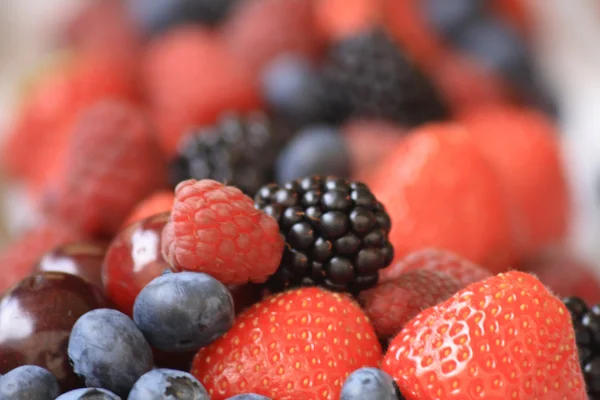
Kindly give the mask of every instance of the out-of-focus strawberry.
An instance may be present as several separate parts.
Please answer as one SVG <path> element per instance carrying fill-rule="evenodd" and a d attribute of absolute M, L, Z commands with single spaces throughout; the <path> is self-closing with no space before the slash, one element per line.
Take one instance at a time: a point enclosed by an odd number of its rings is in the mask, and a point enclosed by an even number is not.
<path fill-rule="evenodd" d="M 345 139 L 350 155 L 350 159 L 352 163 L 351 168 L 355 181 L 368 180 L 369 175 L 382 159 L 390 153 L 398 144 L 405 133 L 404 129 L 399 126 L 392 123 L 381 120 L 353 120 L 342 127 L 342 133 Z"/>
<path fill-rule="evenodd" d="M 523 260 L 517 265 L 518 269 L 536 275 L 538 279 L 559 297 L 577 296 L 583 299 L 586 303 L 591 304 L 600 303 L 600 276 L 591 265 L 562 248 L 550 248 L 542 251 L 538 254 Z"/>
<path fill-rule="evenodd" d="M 510 205 L 499 177 L 462 126 L 455 124 L 439 124 L 422 127 L 409 134 L 380 165 L 370 182 L 373 192 L 386 208 L 393 223 L 389 238 L 395 249 L 396 261 L 411 252 L 426 247 L 443 248 L 456 253 L 493 271 L 501 271 L 510 266 L 513 260 L 516 243 L 513 209 Z"/>
<path fill-rule="evenodd" d="M 224 39 L 229 49 L 244 66 L 253 72 L 258 72 L 267 64 L 277 56 L 283 53 L 293 53 L 313 57 L 318 54 L 322 46 L 322 42 L 317 33 L 313 9 L 313 0 L 247 0 L 239 2 L 237 7 L 233 7 L 232 14 L 223 28 Z"/>
<path fill-rule="evenodd" d="M 569 206 L 568 192 L 561 158 L 557 132 L 551 122 L 543 115 L 537 111 L 504 107 L 494 107 L 476 111 L 465 116 L 463 121 L 470 136 L 495 169 L 509 195 L 521 214 L 523 226 L 523 251 L 527 254 L 535 253 L 540 248 L 561 241 L 566 232 Z"/>
<path fill-rule="evenodd" d="M 46 221 L 26 232 L 20 237 L 7 245 L 0 253 L 0 296 L 8 289 L 31 273 L 37 261 L 47 252 L 59 246 L 75 242 L 82 239 L 82 235 L 66 226 L 55 221 Z"/>
<path fill-rule="evenodd" d="M 63 144 L 68 142 L 70 129 L 62 129 L 73 121 L 83 109 L 99 99 L 108 97 L 132 100 L 137 99 L 137 87 L 127 64 L 110 57 L 90 56 L 71 58 L 50 71 L 42 75 L 27 95 L 14 124 L 8 133 L 8 137 L 2 152 L 2 163 L 6 171 L 13 176 L 26 179 L 39 180 L 41 175 L 45 174 L 46 167 L 38 164 L 36 160 L 46 160 L 49 155 L 44 153 L 59 153 Z"/>
<path fill-rule="evenodd" d="M 88 108 L 77 121 L 66 153 L 61 172 L 49 185 L 46 195 L 44 207 L 46 212 L 90 235 L 112 235 L 118 230 L 137 203 L 152 193 L 166 187 L 166 166 L 154 134 L 153 128 L 142 111 L 128 103 L 117 101 L 102 101 Z"/>
<path fill-rule="evenodd" d="M 482 107 L 498 104 L 505 104 L 514 100 L 511 88 L 502 80 L 491 72 L 479 66 L 473 61 L 460 55 L 449 52 L 444 52 L 444 56 L 440 56 L 440 62 L 430 65 L 429 71 L 432 78 L 454 113 L 460 115 Z"/>
<path fill-rule="evenodd" d="M 192 127 L 214 123 L 220 114 L 226 111 L 249 111 L 260 106 L 261 103 L 256 83 L 243 65 L 229 54 L 217 35 L 210 31 L 199 27 L 185 26 L 174 29 L 151 44 L 143 65 L 145 85 L 150 106 L 159 129 L 159 138 L 164 152 L 169 156 L 174 153 L 181 137 Z"/>
<path fill-rule="evenodd" d="M 446 273 L 429 269 L 417 269 L 401 273 L 393 279 L 382 282 L 373 288 L 362 293 L 359 298 L 365 312 L 370 319 L 380 339 L 387 340 L 396 335 L 404 325 L 423 310 L 448 299 L 462 288 L 461 282 Z"/>

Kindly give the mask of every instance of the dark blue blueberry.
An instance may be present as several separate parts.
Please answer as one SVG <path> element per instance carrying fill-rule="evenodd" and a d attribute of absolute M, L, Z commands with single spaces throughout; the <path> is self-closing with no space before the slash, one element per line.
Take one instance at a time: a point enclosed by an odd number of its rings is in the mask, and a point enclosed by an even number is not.
<path fill-rule="evenodd" d="M 453 36 L 466 24 L 474 20 L 483 14 L 486 8 L 486 0 L 422 0 L 418 3 L 422 6 L 422 10 L 425 18 L 442 36 Z"/>
<path fill-rule="evenodd" d="M 133 21 L 140 27 L 142 31 L 148 34 L 158 34 L 176 25 L 187 23 L 197 23 L 214 24 L 225 18 L 232 5 L 238 0 L 126 0 L 126 4 Z"/>
<path fill-rule="evenodd" d="M 350 159 L 344 138 L 337 129 L 326 126 L 313 126 L 300 131 L 286 146 L 280 154 L 276 163 L 276 180 L 281 184 L 303 177 L 317 175 L 347 177 L 350 172 Z"/>
<path fill-rule="evenodd" d="M 210 400 L 208 393 L 202 384 L 190 374 L 185 372 L 168 369 L 155 369 L 145 374 L 137 381 L 129 395 L 128 400 Z"/>
<path fill-rule="evenodd" d="M 324 113 L 324 105 L 320 100 L 321 96 L 322 84 L 319 73 L 308 60 L 300 56 L 292 55 L 284 55 L 277 58 L 265 68 L 262 78 L 262 89 L 264 97 L 271 109 L 286 120 L 298 125 L 303 125 L 320 121 Z"/>
<path fill-rule="evenodd" d="M 388 374 L 381 370 L 376 368 L 361 368 L 349 375 L 344 384 L 341 391 L 340 400 L 361 400 L 365 399 L 374 400 L 399 400 L 398 392 L 392 378 Z"/>
<path fill-rule="evenodd" d="M 95 388 L 83 388 L 70 391 L 60 396 L 55 400 L 123 400 L 119 396 L 105 389 Z"/>
<path fill-rule="evenodd" d="M 68 355 L 74 370 L 85 382 L 87 387 L 99 387 L 107 389 L 125 398 L 140 376 L 152 369 L 153 365 L 152 351 L 142 334 L 131 319 L 119 311 L 108 309 L 98 309 L 89 312 L 80 317 L 73 327 L 68 344 Z"/>
<path fill-rule="evenodd" d="M 225 400 L 272 400 L 271 398 L 264 396 L 256 394 L 248 393 L 250 394 L 242 394 L 236 395 Z"/>
<path fill-rule="evenodd" d="M 25 365 L 12 370 L 0 377 L 0 399 L 21 400 L 54 400 L 60 393 L 59 385 L 55 377 L 47 370 L 38 366 L 30 365 Z"/>
<path fill-rule="evenodd" d="M 196 350 L 209 344 L 228 331 L 231 327 L 235 316 L 233 299 L 230 293 L 224 285 L 207 274 L 188 272 L 182 272 L 159 276 L 152 281 L 140 292 L 136 299 L 133 312 L 134 321 L 145 336 L 150 344 L 156 348 L 168 352 L 186 352 Z"/>

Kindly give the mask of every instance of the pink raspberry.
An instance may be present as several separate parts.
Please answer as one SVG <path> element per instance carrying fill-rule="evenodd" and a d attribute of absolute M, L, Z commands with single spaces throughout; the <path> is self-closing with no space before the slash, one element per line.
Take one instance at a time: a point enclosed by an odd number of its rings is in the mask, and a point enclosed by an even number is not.
<path fill-rule="evenodd" d="M 283 253 L 284 242 L 275 219 L 254 207 L 252 199 L 241 192 L 238 188 L 227 186 L 211 180 L 187 180 L 179 184 L 175 190 L 175 199 L 170 220 L 163 230 L 162 247 L 164 258 L 177 269 L 204 272 L 227 284 L 241 284 L 249 281 L 257 283 L 263 282 L 278 269 Z"/>

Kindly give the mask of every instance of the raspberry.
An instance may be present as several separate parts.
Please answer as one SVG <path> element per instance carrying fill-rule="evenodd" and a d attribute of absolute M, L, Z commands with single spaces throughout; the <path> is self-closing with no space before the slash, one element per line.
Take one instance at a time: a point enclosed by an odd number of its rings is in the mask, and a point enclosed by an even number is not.
<path fill-rule="evenodd" d="M 128 104 L 115 101 L 99 102 L 87 110 L 77 122 L 64 164 L 62 173 L 46 193 L 45 208 L 47 212 L 91 235 L 112 235 L 122 226 L 125 219 L 138 202 L 153 192 L 166 186 L 165 165 L 151 128 L 144 114 L 136 108 Z"/>
<path fill-rule="evenodd" d="M 110 57 L 87 55 L 62 64 L 55 70 L 44 72 L 23 105 L 5 143 L 1 159 L 3 165 L 10 174 L 20 178 L 38 180 L 44 175 L 47 166 L 38 164 L 35 160 L 46 159 L 58 151 L 68 142 L 71 130 L 61 129 L 72 122 L 81 111 L 100 99 L 108 97 L 129 100 L 137 99 L 136 88 L 131 78 L 129 65 Z"/>
<path fill-rule="evenodd" d="M 174 267 L 183 270 L 198 271 L 206 273 L 226 284 L 241 284 L 249 281 L 257 283 L 263 282 L 276 271 L 282 257 L 284 245 L 277 223 L 272 217 L 254 208 L 252 199 L 243 194 L 238 188 L 227 186 L 211 180 L 187 180 L 179 184 L 175 190 L 175 199 L 170 220 L 163 230 L 162 244 L 163 256 Z"/>
<path fill-rule="evenodd" d="M 82 236 L 77 232 L 67 227 L 63 224 L 54 222 L 45 222 L 27 232 L 22 236 L 11 243 L 0 253 L 0 263 L 2 274 L 0 280 L 0 296 L 9 288 L 31 273 L 37 261 L 47 252 L 59 246 L 71 243 L 82 239 Z"/>
<path fill-rule="evenodd" d="M 170 212 L 174 202 L 174 195 L 172 191 L 168 190 L 165 190 L 154 193 L 136 205 L 124 224 L 125 227 L 146 218 L 165 212 Z"/>
<path fill-rule="evenodd" d="M 285 235 L 287 244 L 281 264 L 277 272 L 268 282 L 269 290 L 280 291 L 290 286 L 307 285 L 320 285 L 334 291 L 347 291 L 354 294 L 374 286 L 378 280 L 378 271 L 388 265 L 394 257 L 394 251 L 388 239 L 391 221 L 383 206 L 363 183 L 350 182 L 340 178 L 313 176 L 291 181 L 280 187 L 275 184 L 269 184 L 260 189 L 255 198 L 256 207 L 266 212 L 278 220 L 281 232 Z"/>
<path fill-rule="evenodd" d="M 397 263 L 381 271 L 380 276 L 381 281 L 388 281 L 393 280 L 405 273 L 416 270 L 431 270 L 445 273 L 458 281 L 461 285 L 461 289 L 471 284 L 491 277 L 492 275 L 489 271 L 453 253 L 432 248 L 415 251 L 409 254 Z"/>

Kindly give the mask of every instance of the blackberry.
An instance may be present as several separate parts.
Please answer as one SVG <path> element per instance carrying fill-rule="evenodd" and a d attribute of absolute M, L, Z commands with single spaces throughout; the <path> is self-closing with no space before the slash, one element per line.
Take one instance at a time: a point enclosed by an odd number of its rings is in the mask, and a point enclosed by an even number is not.
<path fill-rule="evenodd" d="M 286 246 L 279 269 L 266 283 L 271 291 L 280 291 L 288 287 L 320 285 L 335 291 L 346 291 L 356 295 L 361 291 L 372 287 L 377 283 L 379 270 L 390 264 L 393 258 L 393 248 L 388 239 L 391 221 L 383 206 L 374 196 L 366 185 L 358 182 L 350 182 L 342 178 L 313 176 L 291 181 L 282 186 L 271 184 L 261 187 L 255 198 L 255 207 L 264 211 L 276 219 L 286 240 Z"/>
<path fill-rule="evenodd" d="M 568 297 L 563 300 L 572 317 L 581 366 L 585 380 L 589 397 L 590 400 L 600 400 L 600 304 L 595 305 L 589 309 L 582 299 L 575 297 Z"/>
<path fill-rule="evenodd" d="M 272 122 L 263 112 L 254 112 L 245 117 L 233 114 L 227 114 L 214 126 L 200 128 L 192 132 L 183 139 L 178 154 L 170 163 L 169 173 L 171 185 L 175 187 L 179 182 L 189 179 L 211 179 L 238 187 L 248 195 L 253 196 L 261 185 L 274 180 L 274 167 L 276 159 L 280 150 L 285 144 L 290 135 L 282 125 Z"/>
<path fill-rule="evenodd" d="M 383 29 L 375 28 L 349 37 L 335 43 L 332 47 L 323 68 L 327 96 L 336 109 L 346 108 L 350 116 L 389 119 L 410 126 L 416 126 L 427 122 L 447 119 L 449 113 L 446 106 L 432 83 L 402 52 L 400 48 Z M 346 107 L 341 107 L 341 103 L 346 103 Z"/>

